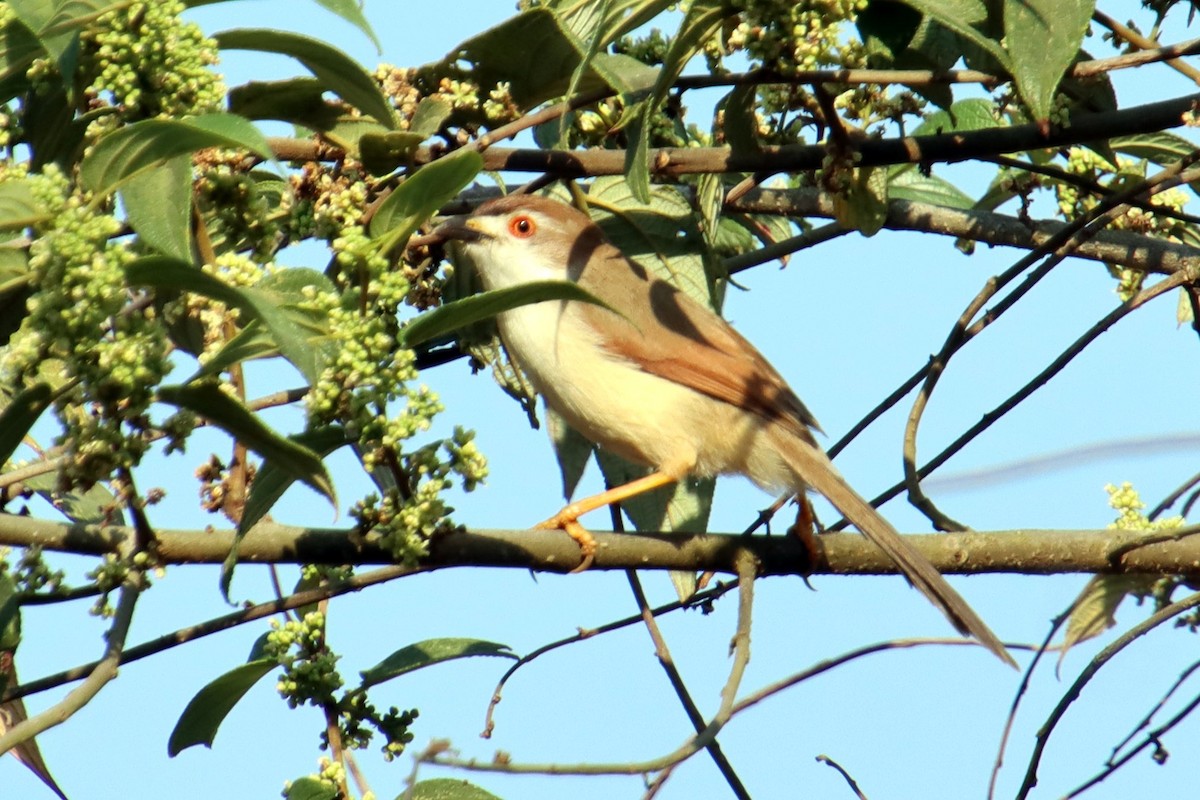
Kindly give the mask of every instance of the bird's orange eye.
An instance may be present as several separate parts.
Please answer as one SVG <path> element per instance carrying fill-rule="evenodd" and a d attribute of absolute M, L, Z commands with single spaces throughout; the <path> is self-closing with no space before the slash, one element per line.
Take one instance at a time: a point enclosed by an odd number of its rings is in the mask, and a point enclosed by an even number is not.
<path fill-rule="evenodd" d="M 535 234 L 537 226 L 533 219 L 526 215 L 518 215 L 511 219 L 508 226 L 512 235 L 518 238 L 529 238 Z"/>

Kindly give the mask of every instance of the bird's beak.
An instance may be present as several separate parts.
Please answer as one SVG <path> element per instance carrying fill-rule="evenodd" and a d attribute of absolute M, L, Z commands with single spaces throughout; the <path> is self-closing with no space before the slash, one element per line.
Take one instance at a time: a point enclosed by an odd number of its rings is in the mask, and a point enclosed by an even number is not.
<path fill-rule="evenodd" d="M 443 241 L 454 240 L 468 242 L 476 241 L 488 236 L 480 229 L 478 220 L 468 216 L 456 216 L 448 219 L 435 228 L 431 235 Z"/>

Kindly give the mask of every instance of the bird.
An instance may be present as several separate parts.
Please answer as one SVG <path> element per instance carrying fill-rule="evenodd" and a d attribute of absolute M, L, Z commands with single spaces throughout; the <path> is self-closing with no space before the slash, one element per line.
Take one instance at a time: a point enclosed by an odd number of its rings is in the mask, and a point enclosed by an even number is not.
<path fill-rule="evenodd" d="M 848 484 L 816 441 L 817 420 L 767 359 L 719 315 L 625 255 L 584 212 L 559 200 L 539 195 L 511 194 L 484 202 L 469 214 L 448 218 L 433 230 L 433 239 L 451 243 L 452 255 L 474 266 L 486 291 L 546 280 L 573 282 L 596 300 L 545 300 L 502 311 L 496 318 L 499 334 L 508 352 L 547 404 L 584 437 L 610 452 L 654 469 L 649 475 L 569 505 L 537 527 L 564 530 L 581 545 L 583 570 L 591 563 L 596 544 L 577 519 L 584 513 L 690 477 L 742 474 L 764 489 L 803 495 L 809 488 L 821 494 L 895 563 L 901 573 L 945 615 L 960 634 L 972 637 L 1012 667 L 1017 665 L 998 638 L 937 569 Z"/>

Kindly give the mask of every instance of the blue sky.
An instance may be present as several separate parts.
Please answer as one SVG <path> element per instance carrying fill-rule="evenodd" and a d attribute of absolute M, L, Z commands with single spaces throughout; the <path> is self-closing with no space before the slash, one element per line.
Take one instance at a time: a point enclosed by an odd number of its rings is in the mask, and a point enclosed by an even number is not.
<path fill-rule="evenodd" d="M 982 796 L 1018 676 L 981 650 L 925 648 L 872 656 L 785 692 L 734 720 L 720 737 L 724 750 L 754 796 L 850 796 L 839 776 L 813 759 L 823 753 L 845 766 L 871 798 Z M 987 278 L 1009 266 L 1021 252 L 981 247 L 967 258 L 948 239 L 883 231 L 875 237 L 847 236 L 794 258 L 785 270 L 769 264 L 738 276 L 748 291 L 729 292 L 726 315 L 788 378 L 834 440 L 940 347 L 954 319 Z M 290 711 L 265 681 L 234 710 L 211 750 L 194 749 L 168 760 L 166 738 L 188 699 L 211 678 L 241 662 L 264 626 L 248 625 L 131 665 L 72 721 L 39 739 L 50 769 L 73 800 L 137 797 L 275 797 L 285 779 L 315 771 L 320 720 L 314 710 Z M 487 760 L 499 748 L 520 762 L 637 761 L 671 751 L 691 730 L 640 626 L 555 651 L 509 681 L 491 742 L 478 739 L 490 694 L 507 661 L 470 658 L 404 677 L 377 690 L 376 703 L 421 708 L 413 749 L 444 736 L 465 756 Z M 1191 330 L 1176 328 L 1174 297 L 1165 297 L 1115 326 L 1055 380 L 966 449 L 944 472 L 958 473 L 1127 438 L 1195 436 L 1197 425 L 1185 413 L 1200 389 Z M 407 643 L 446 635 L 491 639 L 521 652 L 635 611 L 624 575 L 532 576 L 522 571 L 464 570 L 416 577 L 340 599 L 332 607 L 330 635 L 350 676 Z M 1115 304 L 1114 284 L 1098 263 L 1065 262 L 1021 304 L 952 363 L 925 418 L 919 452 L 930 456 L 1037 371 Z M 745 693 L 853 647 L 893 637 L 948 635 L 941 616 L 898 578 L 815 578 L 812 591 L 796 578 L 760 580 Z M 447 405 L 441 423 L 473 425 L 493 470 L 486 487 L 458 499 L 456 519 L 472 527 L 521 528 L 548 516 L 561 505 L 559 476 L 543 432 L 529 430 L 519 409 L 482 375 L 474 378 L 461 362 L 423 375 Z M 1129 480 L 1151 504 L 1197 469 L 1186 450 L 1084 459 L 1068 468 L 936 497 L 944 511 L 978 529 L 1103 527 L 1113 519 L 1102 486 Z M 209 5 L 189 13 L 211 33 L 231 27 L 282 27 L 327 39 L 364 63 L 420 64 L 438 58 L 459 41 L 512 13 L 509 3 L 368 4 L 366 12 L 385 46 L 381 57 L 357 31 L 310 3 L 267 1 Z M 1186 634 L 1161 629 L 1123 654 L 1093 682 L 1060 725 L 1043 759 L 1039 796 L 1059 796 L 1092 775 L 1120 740 L 1193 658 Z M 988 576 L 952 580 L 1005 640 L 1039 642 L 1087 578 Z M 712 713 L 726 677 L 734 604 L 729 598 L 710 615 L 679 613 L 661 621 L 673 655 L 703 712 Z M 18 664 L 27 679 L 89 660 L 99 652 L 102 625 L 75 607 L 29 609 Z M 131 643 L 228 611 L 218 595 L 216 568 L 175 568 L 139 606 Z M 1163 768 L 1141 758 L 1088 796 L 1098 798 L 1194 793 L 1200 721 L 1191 718 L 1165 741 L 1173 756 Z M 1001 777 L 1000 796 L 1010 796 L 1018 785 L 1035 731 L 1073 678 L 1112 633 L 1067 655 L 1060 680 L 1043 667 L 1025 699 Z M 900 439 L 909 404 L 900 404 L 837 459 L 852 484 L 868 497 L 900 477 Z M 472 776 L 423 767 L 421 777 L 461 775 L 506 798 L 638 797 L 641 779 Z M 197 513 L 192 468 L 224 443 L 209 438 L 155 469 L 170 495 L 153 520 L 162 527 L 198 527 L 214 521 Z M 740 531 L 770 499 L 740 479 L 718 486 L 711 530 Z M 701 753 L 677 769 L 661 797 L 723 796 L 720 776 Z M 300 74 L 291 61 L 237 53 L 223 64 L 230 83 Z M 367 752 L 359 760 L 379 798 L 396 796 L 412 766 L 407 756 L 389 765 Z M 1186 94 L 1187 80 L 1163 69 L 1153 83 L 1117 84 L 1122 105 Z M 333 525 L 327 506 L 298 491 L 273 512 L 283 522 Z M 7 797 L 45 797 L 41 784 L 10 758 L 0 761 Z M 330 465 L 343 503 L 367 490 L 352 461 Z M 234 597 L 265 599 L 270 591 L 264 570 L 240 568 Z M 928 531 L 927 521 L 900 499 L 883 508 L 900 531 Z M 252 374 L 251 396 L 297 384 L 281 369 Z M 979 192 L 987 172 L 959 166 L 936 171 Z M 643 578 L 655 604 L 674 597 L 665 575 Z M 1123 627 L 1143 617 L 1144 611 L 1128 605 L 1118 616 Z M 34 713 L 57 699 L 51 693 L 26 700 Z M 292 263 L 322 266 L 320 254 L 299 252 Z M 1104 6 L 1120 20 L 1135 7 L 1129 3 Z M 84 559 L 62 558 L 76 577 L 88 566 Z M 600 488 L 592 469 L 579 493 Z M 275 421 L 295 424 L 299 415 L 280 411 Z M 1093 39 L 1094 55 L 1112 52 Z"/>

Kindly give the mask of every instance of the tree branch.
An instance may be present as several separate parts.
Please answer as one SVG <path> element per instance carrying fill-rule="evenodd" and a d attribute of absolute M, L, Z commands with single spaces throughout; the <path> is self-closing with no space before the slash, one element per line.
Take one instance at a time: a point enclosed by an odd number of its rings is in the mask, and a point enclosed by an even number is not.
<path fill-rule="evenodd" d="M 1177 539 L 1137 547 L 1145 532 L 1113 530 L 1024 530 L 908 535 L 907 540 L 945 574 L 1014 573 L 1036 575 L 1067 573 L 1124 573 L 1193 574 L 1200 559 L 1200 537 L 1189 534 L 1200 528 L 1175 531 Z M 593 569 L 678 569 L 735 573 L 738 554 L 751 553 L 761 564 L 760 574 L 896 575 L 894 562 L 858 534 L 830 534 L 817 537 L 822 553 L 810 563 L 805 547 L 790 538 L 723 534 L 596 533 L 598 549 Z M 561 532 L 530 530 L 473 530 L 443 534 L 430 543 L 430 553 L 419 569 L 486 566 L 568 573 L 578 563 L 578 546 Z M 239 548 L 243 563 L 389 564 L 393 559 L 374 536 L 338 529 L 307 528 L 261 522 L 244 537 Z M 0 544 L 95 555 L 116 552 L 133 531 L 128 527 L 78 525 L 0 514 Z M 232 530 L 158 530 L 159 556 L 164 564 L 221 564 L 233 543 Z"/>
<path fill-rule="evenodd" d="M 1035 124 L 991 128 L 977 131 L 885 139 L 869 139 L 856 143 L 856 166 L 875 166 L 915 163 L 955 162 L 1004 153 L 1067 146 L 1128 135 L 1173 129 L 1184 125 L 1183 117 L 1200 99 L 1200 94 L 1193 94 L 1116 111 L 1073 115 L 1069 124 L 1043 135 Z M 791 172 L 819 169 L 829 149 L 824 145 L 763 146 L 753 151 L 736 153 L 729 148 L 652 148 L 648 155 L 652 175 L 662 178 L 704 173 Z M 597 149 L 566 151 L 491 147 L 483 151 L 484 170 L 545 173 L 559 178 L 625 174 L 625 150 Z M 277 158 L 286 161 L 312 161 L 330 158 L 329 148 L 314 141 L 275 137 L 267 140 Z M 419 165 L 435 160 L 442 152 L 423 148 L 414 153 L 413 163 Z"/>

